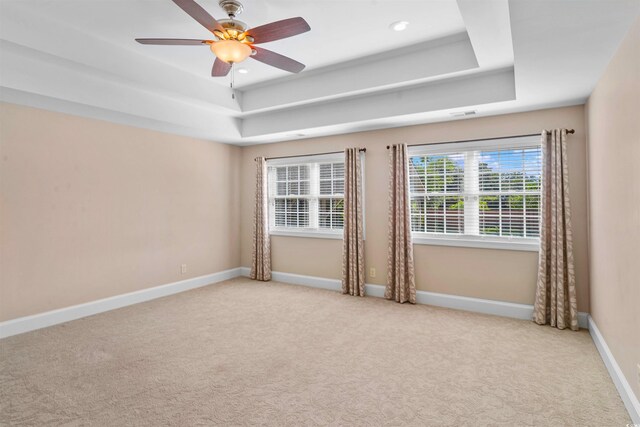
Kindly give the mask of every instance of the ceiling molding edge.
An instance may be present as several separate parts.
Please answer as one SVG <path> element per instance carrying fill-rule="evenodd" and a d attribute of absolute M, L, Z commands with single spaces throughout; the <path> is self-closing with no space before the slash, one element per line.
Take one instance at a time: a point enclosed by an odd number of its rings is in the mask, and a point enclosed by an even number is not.
<path fill-rule="evenodd" d="M 288 133 L 348 123 L 352 124 L 375 119 L 386 119 L 472 105 L 516 100 L 514 71 L 511 67 L 414 86 L 408 88 L 365 95 L 342 100 L 308 105 L 291 110 L 277 111 L 241 119 L 241 133 L 243 138 L 262 137 L 270 135 L 284 135 Z"/>

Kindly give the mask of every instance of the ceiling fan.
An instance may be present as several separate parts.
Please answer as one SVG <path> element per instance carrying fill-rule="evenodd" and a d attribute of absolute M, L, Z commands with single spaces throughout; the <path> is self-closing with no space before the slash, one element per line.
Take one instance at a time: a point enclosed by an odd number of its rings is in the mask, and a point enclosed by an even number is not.
<path fill-rule="evenodd" d="M 250 29 L 245 23 L 235 19 L 243 10 L 242 4 L 237 0 L 219 0 L 220 7 L 228 14 L 229 18 L 218 21 L 193 0 L 171 0 L 179 7 L 215 35 L 216 40 L 153 38 L 137 38 L 136 41 L 142 44 L 161 45 L 209 45 L 216 58 L 214 62 L 211 75 L 215 77 L 227 76 L 233 64 L 241 62 L 250 57 L 258 61 L 289 72 L 298 73 L 304 69 L 305 65 L 288 57 L 254 45 L 278 40 L 293 36 L 309 31 L 310 27 L 303 18 L 298 17 L 281 20 Z"/>

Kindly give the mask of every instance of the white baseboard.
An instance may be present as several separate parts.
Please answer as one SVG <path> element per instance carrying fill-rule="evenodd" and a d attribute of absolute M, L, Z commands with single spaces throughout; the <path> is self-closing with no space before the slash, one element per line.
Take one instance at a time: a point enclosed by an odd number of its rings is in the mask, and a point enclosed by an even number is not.
<path fill-rule="evenodd" d="M 147 301 L 201 287 L 240 276 L 241 268 L 232 269 L 180 281 L 98 300 L 38 314 L 14 319 L 0 323 L 0 338 L 3 338 L 62 323 L 88 316 Z"/>
<path fill-rule="evenodd" d="M 533 306 L 529 305 L 491 300 L 436 293 L 418 290 L 416 294 L 417 303 L 494 315 L 527 320 L 531 320 L 533 315 Z M 272 280 L 285 283 L 294 284 L 337 291 L 341 291 L 341 281 L 337 279 L 331 279 L 281 272 L 272 272 Z M 383 298 L 385 286 L 372 284 L 365 284 L 365 295 Z M 588 313 L 580 312 L 577 317 L 581 328 L 588 328 Z M 241 267 L 242 276 L 248 276 L 250 271 L 249 267 Z"/>
<path fill-rule="evenodd" d="M 341 291 L 341 282 L 340 280 L 324 278 L 312 276 L 301 275 L 290 273 L 272 272 L 272 280 L 275 281 L 284 283 L 300 285 L 328 290 Z M 241 272 L 242 276 L 249 277 L 250 272 L 250 268 L 246 267 L 241 267 Z"/>
<path fill-rule="evenodd" d="M 600 354 L 612 380 L 614 383 L 632 420 L 635 425 L 640 425 L 640 403 L 637 396 L 636 397 L 630 385 L 616 361 L 613 355 L 593 319 L 589 315 L 589 330 L 592 338 Z"/>
<path fill-rule="evenodd" d="M 533 316 L 533 306 L 531 305 L 492 300 L 446 294 L 417 290 L 416 293 L 416 303 L 422 304 L 468 311 L 526 320 L 531 320 Z M 384 297 L 385 286 L 380 285 L 366 284 L 366 294 L 378 297 Z M 582 312 L 578 312 L 578 319 L 579 326 L 586 329 L 588 326 L 588 313 Z"/>

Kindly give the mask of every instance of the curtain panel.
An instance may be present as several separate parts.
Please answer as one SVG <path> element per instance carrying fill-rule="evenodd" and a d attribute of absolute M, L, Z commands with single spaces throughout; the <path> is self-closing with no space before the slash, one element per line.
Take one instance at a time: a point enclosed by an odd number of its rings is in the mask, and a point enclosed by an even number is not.
<path fill-rule="evenodd" d="M 344 216 L 342 285 L 342 293 L 356 296 L 365 296 L 365 288 L 364 253 L 362 201 L 362 174 L 359 148 L 346 148 L 345 153 Z"/>
<path fill-rule="evenodd" d="M 407 302 L 416 303 L 416 297 L 413 250 L 411 234 L 409 199 L 408 161 L 407 148 L 405 144 L 397 144 L 389 147 L 389 202 L 388 225 L 388 274 L 385 292 L 385 298 L 401 303 Z"/>
<path fill-rule="evenodd" d="M 263 156 L 256 159 L 256 184 L 253 229 L 253 240 L 252 263 L 250 275 L 251 279 L 263 281 L 267 281 L 271 280 L 271 263 L 270 240 L 268 222 L 268 208 L 267 175 L 266 160 Z"/>
<path fill-rule="evenodd" d="M 572 232 L 566 140 L 567 134 L 565 129 L 557 129 L 550 132 L 543 131 L 541 136 L 543 154 L 540 245 L 537 284 L 533 320 L 540 325 L 548 324 L 561 330 L 569 327 L 573 330 L 578 330 L 578 314 L 577 307 Z"/>

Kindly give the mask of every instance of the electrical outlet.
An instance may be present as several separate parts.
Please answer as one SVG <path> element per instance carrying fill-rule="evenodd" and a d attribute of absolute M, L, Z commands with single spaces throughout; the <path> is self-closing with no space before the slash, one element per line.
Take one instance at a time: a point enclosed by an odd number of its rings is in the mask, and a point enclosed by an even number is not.
<path fill-rule="evenodd" d="M 187 264 L 182 264 L 181 267 L 181 274 L 185 274 L 187 271 Z"/>
<path fill-rule="evenodd" d="M 376 271 L 375 267 L 371 267 L 370 269 L 369 276 L 373 278 L 377 277 L 376 276 Z"/>

